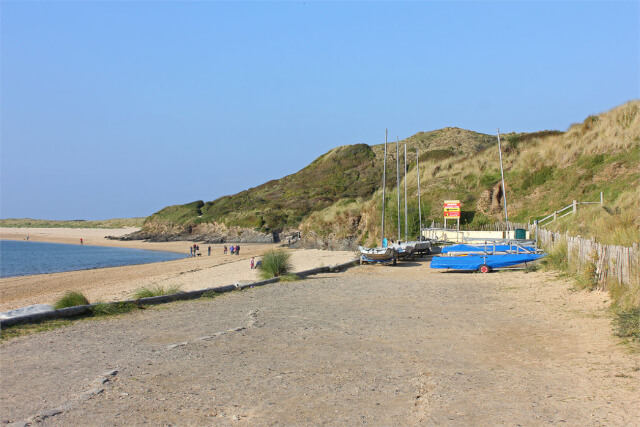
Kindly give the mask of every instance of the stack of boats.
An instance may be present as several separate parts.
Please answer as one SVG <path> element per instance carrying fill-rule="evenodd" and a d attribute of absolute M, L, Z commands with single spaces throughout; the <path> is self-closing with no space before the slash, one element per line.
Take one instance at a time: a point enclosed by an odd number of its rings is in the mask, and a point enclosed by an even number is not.
<path fill-rule="evenodd" d="M 385 137 L 385 144 L 383 174 L 382 234 L 383 238 L 382 247 L 378 247 L 370 248 L 359 246 L 360 255 L 360 263 L 390 263 L 395 265 L 398 259 L 413 259 L 416 254 L 422 255 L 431 253 L 431 240 L 409 241 L 400 241 L 400 204 L 399 145 L 396 141 L 397 164 L 398 212 L 398 243 L 389 242 L 384 238 L 385 232 L 385 226 L 384 219 L 385 215 L 386 183 L 386 174 L 387 142 Z M 408 240 L 407 235 L 407 192 L 406 183 L 407 157 L 405 144 L 404 162 L 405 178 L 405 240 Z M 416 164 L 418 179 L 418 202 L 419 210 L 418 214 L 419 222 L 419 229 L 422 230 L 422 216 L 420 208 L 420 191 L 419 170 L 418 159 L 420 158 L 416 149 Z"/>
<path fill-rule="evenodd" d="M 422 241 L 398 242 L 397 243 L 391 242 L 382 247 L 368 248 L 360 246 L 359 249 L 361 256 L 361 263 L 369 262 L 372 263 L 391 263 L 395 264 L 397 260 L 412 259 L 418 254 L 429 254 L 431 250 L 431 242 L 427 240 Z"/>
<path fill-rule="evenodd" d="M 478 271 L 486 273 L 498 268 L 512 267 L 518 265 L 531 263 L 541 258 L 546 255 L 534 247 L 515 241 L 505 241 L 471 245 L 467 244 L 461 244 L 443 247 L 442 250 L 442 255 L 433 257 L 431 261 L 430 267 L 434 269 L 447 269 L 469 271 Z"/>

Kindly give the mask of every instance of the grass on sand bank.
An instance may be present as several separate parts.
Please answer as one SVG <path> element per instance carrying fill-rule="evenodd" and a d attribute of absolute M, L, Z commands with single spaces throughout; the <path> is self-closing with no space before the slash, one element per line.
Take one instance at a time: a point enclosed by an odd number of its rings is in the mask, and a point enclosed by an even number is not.
<path fill-rule="evenodd" d="M 262 260 L 258 268 L 260 270 L 259 274 L 262 279 L 267 279 L 275 277 L 280 277 L 286 275 L 291 269 L 290 254 L 284 250 L 280 249 L 273 250 L 270 250 L 264 253 Z"/>
<path fill-rule="evenodd" d="M 68 291 L 59 299 L 58 299 L 54 305 L 54 309 L 59 309 L 76 306 L 89 305 L 89 301 L 81 292 L 73 291 Z"/>
<path fill-rule="evenodd" d="M 144 287 L 137 289 L 134 294 L 134 298 L 137 299 L 167 295 L 171 295 L 180 292 L 181 288 L 179 285 L 171 285 L 166 288 L 161 285 L 155 285 L 148 288 Z"/>

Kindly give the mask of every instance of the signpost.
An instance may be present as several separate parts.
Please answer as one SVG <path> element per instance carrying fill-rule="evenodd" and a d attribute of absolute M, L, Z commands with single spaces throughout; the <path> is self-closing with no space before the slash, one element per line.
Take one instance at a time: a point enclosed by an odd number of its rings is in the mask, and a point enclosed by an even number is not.
<path fill-rule="evenodd" d="M 444 227 L 446 230 L 447 224 L 447 219 L 457 219 L 457 230 L 459 231 L 460 220 L 461 212 L 461 204 L 459 200 L 444 200 Z"/>

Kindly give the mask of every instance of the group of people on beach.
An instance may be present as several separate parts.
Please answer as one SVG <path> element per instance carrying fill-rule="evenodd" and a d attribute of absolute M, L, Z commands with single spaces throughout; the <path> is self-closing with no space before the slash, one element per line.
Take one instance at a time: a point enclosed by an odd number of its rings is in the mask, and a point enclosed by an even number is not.
<path fill-rule="evenodd" d="M 225 246 L 224 244 L 223 253 L 226 254 L 229 252 L 233 255 L 234 254 L 239 255 L 240 250 L 240 246 L 239 244 L 237 245 L 233 245 L 228 248 L 226 244 Z"/>
<path fill-rule="evenodd" d="M 226 254 L 230 252 L 230 254 L 239 255 L 240 249 L 240 244 L 232 245 L 228 248 L 226 244 L 223 247 L 223 253 Z M 190 256 L 192 257 L 201 256 L 199 245 L 193 243 L 193 246 L 190 246 Z M 250 261 L 250 269 L 258 269 L 261 263 L 259 259 L 256 263 L 255 257 L 252 257 Z M 211 254 L 211 246 L 209 245 L 207 249 L 208 255 L 209 257 Z"/>

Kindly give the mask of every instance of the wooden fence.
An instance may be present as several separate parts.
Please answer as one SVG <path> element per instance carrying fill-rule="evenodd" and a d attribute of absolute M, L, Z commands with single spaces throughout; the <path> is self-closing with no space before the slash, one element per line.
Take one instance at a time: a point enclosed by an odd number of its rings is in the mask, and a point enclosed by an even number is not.
<path fill-rule="evenodd" d="M 496 222 L 472 227 L 466 224 L 460 224 L 460 230 L 487 231 L 507 231 L 507 226 L 505 222 Z M 531 226 L 529 224 L 515 223 L 509 222 L 509 226 L 508 229 L 512 231 L 516 229 L 527 229 Z M 444 228 L 444 224 L 440 223 L 434 223 L 428 222 L 427 226 L 423 224 L 423 229 L 426 229 L 432 226 L 435 228 Z M 449 229 L 454 229 L 456 226 L 456 224 L 448 223 Z"/>
<path fill-rule="evenodd" d="M 577 273 L 595 267 L 594 278 L 597 282 L 598 289 L 606 290 L 608 280 L 617 280 L 619 284 L 630 285 L 639 281 L 640 264 L 639 259 L 640 252 L 638 242 L 631 247 L 626 247 L 614 245 L 604 245 L 591 240 L 550 231 L 538 228 L 538 242 L 549 251 L 566 241 L 568 261 L 570 268 L 575 268 Z"/>

